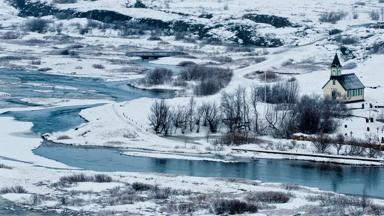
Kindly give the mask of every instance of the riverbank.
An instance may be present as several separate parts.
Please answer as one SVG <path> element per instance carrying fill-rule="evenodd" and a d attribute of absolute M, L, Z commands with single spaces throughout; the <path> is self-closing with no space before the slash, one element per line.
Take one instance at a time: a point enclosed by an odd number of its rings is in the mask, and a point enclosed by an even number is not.
<path fill-rule="evenodd" d="M 241 205 L 250 206 L 260 214 L 265 215 L 295 214 L 310 215 L 314 212 L 342 212 L 349 211 L 351 207 L 356 211 L 365 211 L 369 212 L 373 209 L 380 209 L 384 202 L 377 199 L 370 199 L 366 211 L 362 207 L 360 198 L 355 198 L 328 192 L 323 192 L 316 189 L 295 185 L 279 184 L 231 178 L 207 178 L 147 173 L 108 172 L 108 173 L 67 169 L 62 169 L 39 167 L 35 165 L 0 159 L 3 168 L 0 168 L 0 176 L 2 180 L 0 197 L 11 201 L 21 207 L 46 212 L 71 212 L 72 216 L 79 213 L 88 214 L 117 214 L 122 213 L 140 215 L 161 215 L 193 213 L 193 215 L 204 215 L 217 213 L 217 205 L 224 200 L 235 200 L 232 202 L 241 202 Z M 339 205 L 332 201 L 347 201 L 348 208 Z M 18 192 L 3 192 L 17 186 L 21 188 Z M 90 177 L 98 175 L 104 180 L 95 180 Z M 320 203 L 328 203 L 325 207 Z"/>
<path fill-rule="evenodd" d="M 154 100 L 146 98 L 120 103 L 113 103 L 81 111 L 80 114 L 87 122 L 76 128 L 67 131 L 43 135 L 45 139 L 58 143 L 83 146 L 99 146 L 119 148 L 123 151 L 141 150 L 141 156 L 147 152 L 149 156 L 156 152 L 160 158 L 162 154 L 171 157 L 178 158 L 181 154 L 192 159 L 191 154 L 200 159 L 204 159 L 208 160 L 216 155 L 228 160 L 235 158 L 255 159 L 262 158 L 303 160 L 354 165 L 363 165 L 382 166 L 380 159 L 376 160 L 365 159 L 362 157 L 338 157 L 335 152 L 329 155 L 317 153 L 315 148 L 311 142 L 275 139 L 268 137 L 260 137 L 259 143 L 236 146 L 214 145 L 214 142 L 221 134 L 207 134 L 203 127 L 200 133 L 194 133 L 185 135 L 178 137 L 161 137 L 153 134 L 149 125 L 148 114 L 150 107 Z M 185 103 L 188 98 L 175 98 L 166 101 L 174 106 Z M 238 151 L 235 149 L 245 149 L 264 152 Z M 284 152 L 281 154 L 275 154 L 280 152 Z M 329 149 L 333 152 L 333 148 Z"/>

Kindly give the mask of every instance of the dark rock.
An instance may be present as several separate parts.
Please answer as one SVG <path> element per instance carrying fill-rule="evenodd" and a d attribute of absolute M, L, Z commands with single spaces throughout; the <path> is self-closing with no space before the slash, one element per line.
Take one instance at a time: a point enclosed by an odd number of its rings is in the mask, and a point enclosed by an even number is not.
<path fill-rule="evenodd" d="M 277 28 L 288 27 L 292 27 L 293 25 L 288 19 L 288 18 L 271 15 L 259 14 L 247 14 L 243 16 L 244 19 L 248 19 L 253 21 L 257 23 L 262 23 L 269 24 Z"/>
<path fill-rule="evenodd" d="M 340 49 L 341 52 L 344 59 L 352 59 L 356 58 L 356 57 L 353 52 L 353 50 L 345 46 L 341 46 Z"/>
<path fill-rule="evenodd" d="M 342 32 L 342 30 L 338 29 L 333 29 L 329 31 L 329 35 L 334 35 L 338 34 Z"/>

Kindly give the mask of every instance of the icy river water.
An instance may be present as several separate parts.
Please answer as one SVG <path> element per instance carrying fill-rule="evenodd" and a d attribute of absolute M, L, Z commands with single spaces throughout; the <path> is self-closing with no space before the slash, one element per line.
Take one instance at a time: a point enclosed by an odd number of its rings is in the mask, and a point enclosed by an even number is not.
<path fill-rule="evenodd" d="M 374 197 L 384 198 L 384 168 L 340 165 L 290 160 L 261 159 L 244 162 L 225 163 L 221 162 L 166 159 L 160 159 L 145 157 L 135 157 L 123 155 L 118 149 L 89 147 L 76 147 L 51 143 L 42 141 L 42 145 L 33 151 L 37 155 L 61 162 L 70 166 L 90 170 L 111 172 L 116 171 L 151 172 L 208 177 L 229 177 L 244 178 L 271 182 L 297 184 L 319 188 L 325 190 L 354 195 L 366 195 Z M 125 82 L 105 82 L 99 79 L 70 77 L 64 76 L 43 74 L 39 72 L 0 69 L 0 91 L 10 93 L 11 97 L 0 99 L 0 108 L 23 106 L 32 106 L 33 104 L 25 103 L 19 99 L 30 97 L 93 99 L 110 99 L 118 101 L 129 100 L 140 97 L 170 97 L 173 93 L 167 92 L 138 90 L 127 86 Z M 39 135 L 49 132 L 60 131 L 75 127 L 85 121 L 77 114 L 83 109 L 89 106 L 74 106 L 70 107 L 50 108 L 33 111 L 11 112 L 4 113 L 3 116 L 11 116 L 20 121 L 33 122 L 32 133 Z M 0 211 L 2 202 L 0 198 Z"/>

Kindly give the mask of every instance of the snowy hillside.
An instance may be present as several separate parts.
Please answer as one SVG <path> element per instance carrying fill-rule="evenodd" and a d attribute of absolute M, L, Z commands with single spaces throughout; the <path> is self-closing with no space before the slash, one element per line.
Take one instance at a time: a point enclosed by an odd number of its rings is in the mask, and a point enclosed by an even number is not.
<path fill-rule="evenodd" d="M 196 0 L 186 1 L 132 1 L 36 0 L 32 1 L 2 1 L 3 21 L 0 33 L 3 39 L 0 43 L 2 49 L 0 63 L 3 67 L 25 67 L 51 73 L 102 78 L 110 81 L 129 80 L 131 84 L 141 88 L 154 89 L 158 88 L 176 90 L 179 96 L 193 96 L 196 82 L 179 82 L 173 75 L 174 80 L 150 86 L 142 81 L 153 69 L 162 67 L 179 70 L 183 70 L 182 66 L 176 66 L 188 62 L 233 70 L 233 75 L 224 87 L 211 96 L 197 98 L 200 103 L 211 100 L 220 103 L 220 93 L 233 91 L 240 86 L 249 89 L 253 86 L 269 85 L 294 79 L 297 80 L 300 95 L 322 95 L 322 88 L 330 76 L 330 63 L 335 53 L 340 53 L 344 73 L 355 73 L 365 86 L 365 109 L 359 110 L 363 102 L 347 106 L 353 110 L 350 118 L 340 119 L 338 130 L 334 133 L 348 135 L 353 133 L 354 137 L 364 139 L 368 136 L 383 137 L 383 112 L 380 108 L 384 103 L 383 91 L 384 81 L 380 67 L 384 58 L 383 23 L 379 22 L 384 19 L 381 9 L 384 5 L 377 0 L 357 1 L 344 0 L 335 2 L 330 0 L 322 1 L 307 0 L 267 1 L 200 1 Z M 170 57 L 152 61 L 142 62 L 136 57 L 126 56 L 128 52 L 145 50 L 183 51 L 187 57 Z M 135 146 L 130 140 L 125 143 L 124 132 L 127 123 L 123 121 L 116 127 L 117 132 L 112 130 L 101 133 L 91 130 L 90 134 L 98 134 L 101 142 L 97 144 L 112 143 L 111 137 L 118 139 L 124 147 Z M 127 116 L 141 122 L 146 131 L 150 130 L 147 116 Z M 83 141 L 65 140 L 66 143 L 89 143 L 89 138 L 82 137 Z M 375 122 L 365 122 L 365 118 L 374 118 Z M 131 135 L 136 134 L 135 129 L 129 128 Z M 269 81 L 265 80 L 268 74 L 273 78 Z M 97 123 L 96 128 L 102 128 L 102 123 Z M 264 109 L 263 113 L 268 104 L 260 104 Z M 145 109 L 149 110 L 151 104 L 147 104 Z"/>

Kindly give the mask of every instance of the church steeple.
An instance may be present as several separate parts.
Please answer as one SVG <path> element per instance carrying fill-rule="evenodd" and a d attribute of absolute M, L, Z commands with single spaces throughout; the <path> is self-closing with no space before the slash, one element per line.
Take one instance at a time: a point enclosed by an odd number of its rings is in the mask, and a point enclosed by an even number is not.
<path fill-rule="evenodd" d="M 341 75 L 341 69 L 342 67 L 339 59 L 337 53 L 336 53 L 332 63 L 331 66 L 331 76 L 337 76 Z"/>

